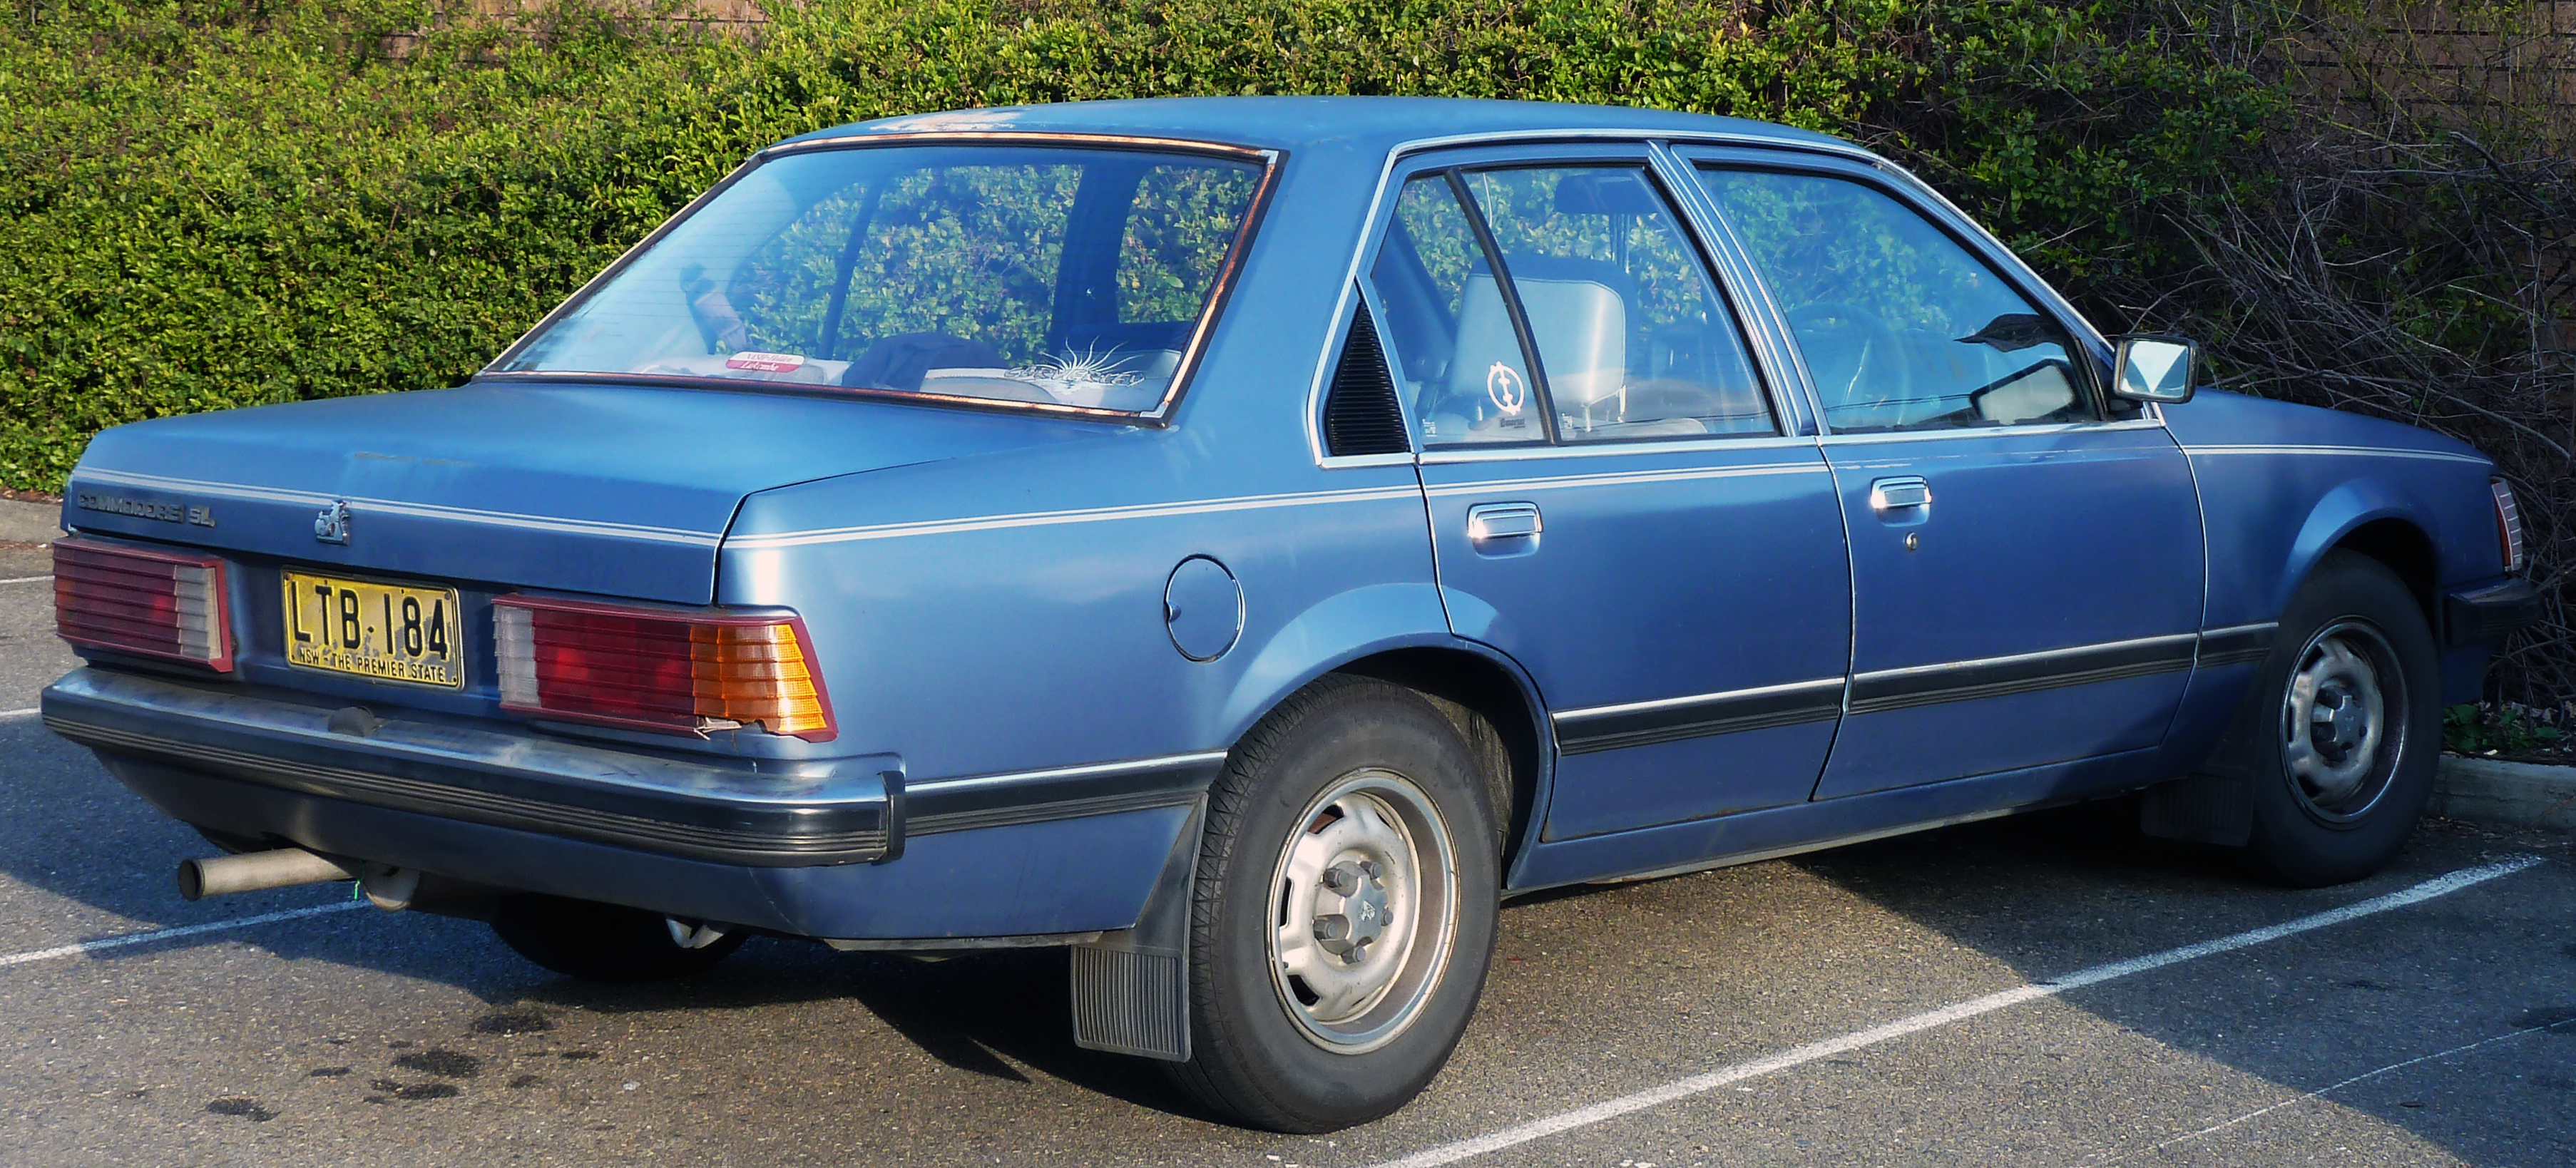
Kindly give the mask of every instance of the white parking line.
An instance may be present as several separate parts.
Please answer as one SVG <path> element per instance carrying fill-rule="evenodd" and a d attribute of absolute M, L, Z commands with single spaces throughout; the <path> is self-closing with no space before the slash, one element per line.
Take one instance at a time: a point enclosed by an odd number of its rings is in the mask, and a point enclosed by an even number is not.
<path fill-rule="evenodd" d="M 0 720 L 9 720 L 35 716 L 41 713 L 41 708 L 25 708 L 12 710 L 0 711 Z"/>
<path fill-rule="evenodd" d="M 370 907 L 367 901 L 353 901 L 307 908 L 274 912 L 236 919 L 98 939 L 54 948 L 0 956 L 0 968 L 80 955 L 106 949 L 280 922 Z"/>
<path fill-rule="evenodd" d="M 14 578 L 0 579 L 0 585 L 43 582 L 53 580 L 53 575 L 42 575 Z"/>
<path fill-rule="evenodd" d="M 2420 903 L 2543 863 L 2540 857 L 2526 856 L 2481 867 L 2457 871 L 2390 894 L 2291 921 L 2122 961 L 2090 967 L 2044 982 L 2003 991 L 1890 1022 L 1874 1028 L 1816 1042 L 1476 1137 L 1437 1146 L 1381 1164 L 1375 1168 L 1432 1168 L 1601 1123 L 1631 1113 L 1712 1091 L 1716 1088 L 1961 1021 L 2015 1005 L 2221 953 L 2244 948 Z"/>
<path fill-rule="evenodd" d="M 2412 1066 L 2445 1058 L 2516 1038 L 2567 1027 L 2576 1019 L 2542 1026 L 2529 1027 L 2383 1066 L 2199 1130 L 2175 1137 L 2153 1145 L 2150 1151 L 2157 1151 L 2229 1128 L 2300 1103 L 2317 1099 L 2337 1090 Z M 2099 1168 L 2108 1168 L 2120 1160 L 2102 1161 Z"/>

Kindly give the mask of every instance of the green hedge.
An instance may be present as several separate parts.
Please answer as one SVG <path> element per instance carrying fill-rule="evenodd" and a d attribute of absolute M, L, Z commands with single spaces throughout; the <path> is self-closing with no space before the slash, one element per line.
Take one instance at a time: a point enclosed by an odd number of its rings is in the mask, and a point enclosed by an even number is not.
<path fill-rule="evenodd" d="M 1009 103 L 1209 93 L 1401 93 L 1634 104 L 1763 118 L 1857 135 L 1906 156 L 2056 275 L 2075 280 L 2151 269 L 2170 258 L 2158 203 L 2212 188 L 2278 109 L 2279 90 L 2231 64 L 2254 34 L 2148 0 L 1781 0 L 1759 7 L 1649 0 L 816 0 L 780 5 L 757 43 L 562 3 L 530 22 L 437 27 L 426 5 L 399 1 L 22 3 L 0 42 L 0 486 L 57 490 L 91 433 L 131 419 L 257 403 L 446 385 L 461 380 L 619 251 L 763 143 L 812 128 L 899 113 Z"/>

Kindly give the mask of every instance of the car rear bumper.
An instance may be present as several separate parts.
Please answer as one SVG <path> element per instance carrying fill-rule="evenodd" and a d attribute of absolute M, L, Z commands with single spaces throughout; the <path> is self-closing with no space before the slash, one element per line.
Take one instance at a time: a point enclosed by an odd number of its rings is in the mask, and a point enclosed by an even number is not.
<path fill-rule="evenodd" d="M 2537 620 L 2542 614 L 2543 596 L 2529 580 L 2515 578 L 2488 585 L 2445 593 L 2442 612 L 2446 646 L 2492 645 L 2503 640 L 2509 634 Z"/>
<path fill-rule="evenodd" d="M 685 760 L 483 728 L 457 720 L 389 719 L 228 689 L 87 667 L 70 673 L 43 692 L 42 719 L 57 734 L 102 752 L 309 795 L 718 863 L 759 867 L 830 865 L 889 859 L 901 852 L 902 777 L 891 755 L 784 765 L 776 760 Z"/>
<path fill-rule="evenodd" d="M 44 692 L 44 721 L 59 734 L 93 748 L 114 776 L 166 813 L 202 829 L 452 878 L 472 885 L 605 902 L 798 936 L 911 943 L 998 938 L 1040 942 L 1132 926 L 1213 767 L 1161 768 L 1153 791 L 1102 796 L 1099 776 L 1034 784 L 950 781 L 964 790 L 923 801 L 942 813 L 905 840 L 902 783 L 893 755 L 813 762 L 682 760 L 501 731 L 461 720 L 387 719 L 359 733 L 331 729 L 334 709 L 232 687 L 94 668 L 77 669 Z M 965 794 L 996 805 L 1009 790 L 1020 812 L 956 803 Z"/>

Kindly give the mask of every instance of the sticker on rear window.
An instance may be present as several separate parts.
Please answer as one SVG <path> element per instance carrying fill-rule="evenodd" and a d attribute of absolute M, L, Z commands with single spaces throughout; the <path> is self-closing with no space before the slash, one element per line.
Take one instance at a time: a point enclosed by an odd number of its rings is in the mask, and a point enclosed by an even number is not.
<path fill-rule="evenodd" d="M 725 365 L 729 369 L 776 373 L 793 372 L 802 366 L 806 359 L 800 355 L 745 351 L 733 354 L 727 358 Z"/>

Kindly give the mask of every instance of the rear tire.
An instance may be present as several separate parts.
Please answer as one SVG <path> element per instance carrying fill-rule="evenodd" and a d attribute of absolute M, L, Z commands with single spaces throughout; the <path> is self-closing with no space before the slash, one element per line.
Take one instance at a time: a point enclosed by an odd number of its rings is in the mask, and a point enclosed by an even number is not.
<path fill-rule="evenodd" d="M 664 915 L 627 907 L 533 894 L 518 894 L 500 899 L 491 926 L 502 941 L 524 958 L 551 971 L 587 981 L 630 984 L 658 981 L 699 973 L 719 963 L 742 944 L 747 935 L 736 930 L 699 949 L 684 948 L 674 940 Z"/>
<path fill-rule="evenodd" d="M 1243 740 L 1213 789 L 1196 877 L 1190 946 L 1191 1061 L 1165 1065 L 1176 1083 L 1204 1104 L 1248 1125 L 1301 1134 L 1334 1130 L 1387 1115 L 1416 1096 L 1446 1062 L 1473 1012 L 1492 952 L 1498 899 L 1497 822 L 1481 757 L 1439 707 L 1419 693 L 1373 679 L 1335 676 L 1293 696 Z"/>
<path fill-rule="evenodd" d="M 2358 880 L 2384 868 L 2400 850 L 2430 798 L 2441 730 L 2438 656 L 2423 611 L 2409 589 L 2378 561 L 2343 550 L 2326 555 L 2291 602 L 2230 739 L 2251 785 L 2252 831 L 2243 852 L 2255 868 L 2286 885 L 2316 887 Z"/>

